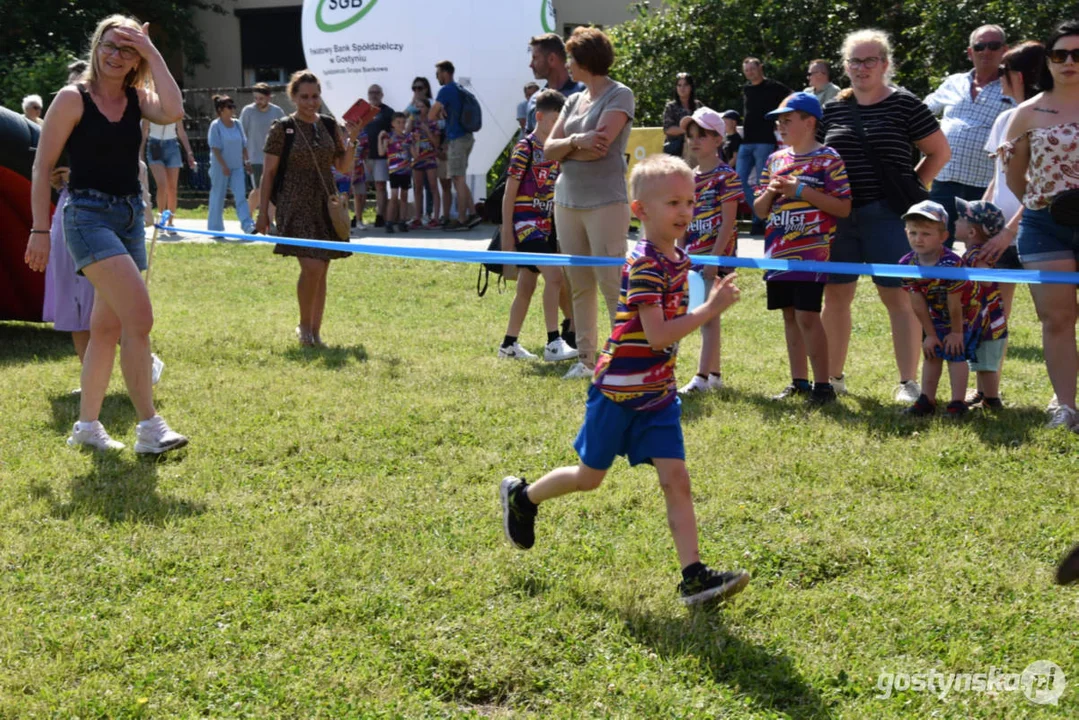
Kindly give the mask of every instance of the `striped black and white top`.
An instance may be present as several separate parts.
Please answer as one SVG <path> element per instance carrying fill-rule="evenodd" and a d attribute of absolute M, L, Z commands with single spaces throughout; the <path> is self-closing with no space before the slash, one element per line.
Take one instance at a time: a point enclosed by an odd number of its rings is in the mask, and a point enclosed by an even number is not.
<path fill-rule="evenodd" d="M 940 129 L 939 123 L 926 105 L 917 97 L 907 91 L 897 89 L 885 99 L 873 105 L 858 105 L 868 142 L 886 171 L 911 172 L 914 156 L 913 143 L 922 140 Z M 873 164 L 857 134 L 852 107 L 849 102 L 837 99 L 825 104 L 823 111 L 823 118 L 818 129 L 818 140 L 838 152 L 846 166 L 855 207 L 883 199 L 884 194 Z"/>

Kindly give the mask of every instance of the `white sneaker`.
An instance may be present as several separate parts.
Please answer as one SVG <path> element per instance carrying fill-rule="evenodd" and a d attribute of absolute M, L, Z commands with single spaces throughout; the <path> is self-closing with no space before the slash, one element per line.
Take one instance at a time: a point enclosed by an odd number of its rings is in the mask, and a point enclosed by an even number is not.
<path fill-rule="evenodd" d="M 112 439 L 98 420 L 88 422 L 76 422 L 73 427 L 72 434 L 67 440 L 68 446 L 83 446 L 102 451 L 116 451 L 124 449 L 125 445 Z"/>
<path fill-rule="evenodd" d="M 711 390 L 719 390 L 724 387 L 724 383 L 721 375 L 710 373 L 708 381 L 710 391 Z"/>
<path fill-rule="evenodd" d="M 152 373 L 151 375 L 152 385 L 156 386 L 159 382 L 166 364 L 155 354 L 151 352 L 152 364 Z"/>
<path fill-rule="evenodd" d="M 1046 426 L 1048 428 L 1064 427 L 1070 429 L 1076 429 L 1076 423 L 1079 417 L 1075 410 L 1065 405 L 1059 405 L 1053 412 L 1049 421 Z"/>
<path fill-rule="evenodd" d="M 171 430 L 159 414 L 149 419 L 136 424 L 136 437 L 135 452 L 141 454 L 159 454 L 186 446 L 188 442 L 187 438 Z"/>
<path fill-rule="evenodd" d="M 593 369 L 589 368 L 582 362 L 578 361 L 563 375 L 562 379 L 567 380 L 586 378 L 592 378 L 594 371 Z"/>
<path fill-rule="evenodd" d="M 839 377 L 829 377 L 829 381 L 837 395 L 844 395 L 848 393 L 846 385 L 846 376 L 845 373 Z"/>
<path fill-rule="evenodd" d="M 702 378 L 700 375 L 695 374 L 687 384 L 678 390 L 678 393 L 683 395 L 704 393 L 712 389 L 709 379 Z"/>
<path fill-rule="evenodd" d="M 533 360 L 537 359 L 536 355 L 523 348 L 517 341 L 511 347 L 499 347 L 498 354 L 498 359 Z"/>
<path fill-rule="evenodd" d="M 560 337 L 547 344 L 544 350 L 544 360 L 548 362 L 558 362 L 573 359 L 578 357 L 578 351 L 570 346 Z"/>
<path fill-rule="evenodd" d="M 1055 393 L 1052 398 L 1047 405 L 1046 412 L 1051 414 L 1055 412 L 1060 406 L 1058 397 Z"/>
<path fill-rule="evenodd" d="M 904 404 L 912 404 L 917 401 L 921 394 L 921 388 L 915 380 L 901 381 L 896 387 L 894 396 L 895 400 Z"/>

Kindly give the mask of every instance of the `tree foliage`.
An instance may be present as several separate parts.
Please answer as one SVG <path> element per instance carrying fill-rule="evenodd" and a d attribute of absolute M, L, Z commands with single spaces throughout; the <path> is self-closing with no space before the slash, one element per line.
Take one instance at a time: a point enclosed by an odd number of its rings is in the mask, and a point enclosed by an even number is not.
<path fill-rule="evenodd" d="M 194 21 L 196 11 L 207 10 L 223 13 L 226 0 L 3 0 L 0 27 L 0 104 L 17 109 L 22 96 L 31 93 L 42 94 L 47 104 L 51 96 L 66 80 L 65 66 L 74 58 L 85 56 L 89 38 L 96 24 L 106 16 L 117 13 L 133 16 L 151 24 L 151 36 L 175 73 L 207 62 L 206 48 Z"/>
<path fill-rule="evenodd" d="M 638 124 L 660 125 L 663 105 L 673 97 L 675 74 L 688 71 L 696 80 L 698 99 L 716 109 L 742 108 L 742 59 L 750 55 L 763 59 L 767 75 L 799 91 L 805 86 L 808 61 L 819 56 L 832 62 L 834 83 L 844 86 L 839 58 L 843 37 L 852 30 L 873 27 L 890 32 L 896 50 L 896 82 L 923 97 L 948 74 L 970 68 L 966 53 L 970 32 L 979 25 L 993 23 L 1004 27 L 1010 42 L 1028 39 L 1044 41 L 1055 23 L 1079 16 L 1079 0 L 1035 0 L 1019 3 L 1002 0 L 925 0 L 915 3 L 898 0 L 667 0 L 661 11 L 649 10 L 646 3 L 638 3 L 638 17 L 611 30 L 617 56 L 611 75 L 636 91 Z"/>

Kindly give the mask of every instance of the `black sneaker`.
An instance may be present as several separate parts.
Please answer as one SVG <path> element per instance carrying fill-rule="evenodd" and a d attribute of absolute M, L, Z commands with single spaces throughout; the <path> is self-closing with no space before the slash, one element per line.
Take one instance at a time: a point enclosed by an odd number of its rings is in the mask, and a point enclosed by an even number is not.
<path fill-rule="evenodd" d="M 984 397 L 983 398 L 979 407 L 983 410 L 1000 410 L 1004 408 L 1002 401 L 999 397 L 994 398 Z"/>
<path fill-rule="evenodd" d="M 814 407 L 820 407 L 837 402 L 837 394 L 833 386 L 829 386 L 824 388 L 814 388 L 807 400 L 807 405 Z"/>
<path fill-rule="evenodd" d="M 386 234 L 393 234 L 397 231 L 395 231 L 394 223 L 384 223 L 383 227 L 384 226 Z"/>
<path fill-rule="evenodd" d="M 350 222 L 350 227 L 352 228 L 356 228 L 357 226 L 357 219 L 355 215 L 353 215 Z"/>
<path fill-rule="evenodd" d="M 968 407 L 966 401 L 951 401 L 946 407 L 946 413 L 948 418 L 960 418 L 966 415 L 968 411 Z"/>
<path fill-rule="evenodd" d="M 519 507 L 519 495 L 528 485 L 523 479 L 508 475 L 500 484 L 500 496 L 503 513 L 504 532 L 508 540 L 518 549 L 527 550 L 534 546 L 534 528 L 536 513 Z"/>
<path fill-rule="evenodd" d="M 384 217 L 381 215 L 376 214 L 374 225 L 375 228 L 380 228 L 384 227 L 386 223 Z"/>
<path fill-rule="evenodd" d="M 936 405 L 928 400 L 927 396 L 923 393 L 918 398 L 914 404 L 902 410 L 903 414 L 915 417 L 926 417 L 934 415 L 936 411 Z"/>
<path fill-rule="evenodd" d="M 1061 585 L 1065 585 L 1079 580 L 1079 543 L 1073 547 L 1069 553 L 1061 562 L 1057 569 L 1056 578 L 1057 583 Z"/>
<path fill-rule="evenodd" d="M 985 398 L 984 394 L 980 391 L 976 391 L 973 395 L 968 396 L 965 402 L 969 408 L 980 407 Z"/>
<path fill-rule="evenodd" d="M 810 395 L 811 391 L 811 388 L 806 386 L 801 386 L 794 383 L 791 383 L 778 394 L 772 397 L 773 400 L 784 400 L 791 397 Z"/>
<path fill-rule="evenodd" d="M 690 606 L 698 605 L 716 599 L 725 600 L 742 591 L 751 579 L 749 573 L 743 570 L 732 572 L 718 572 L 706 566 L 692 579 L 682 581 L 678 588 L 681 600 L 685 605 Z"/>
<path fill-rule="evenodd" d="M 396 222 L 397 231 L 400 233 L 406 233 L 410 231 L 406 223 L 402 222 Z"/>

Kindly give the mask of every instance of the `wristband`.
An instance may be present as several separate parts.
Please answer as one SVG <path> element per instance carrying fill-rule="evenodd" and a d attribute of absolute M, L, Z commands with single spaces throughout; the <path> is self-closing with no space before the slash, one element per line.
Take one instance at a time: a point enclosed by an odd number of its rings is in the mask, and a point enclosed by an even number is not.
<path fill-rule="evenodd" d="M 31 229 L 30 232 L 32 234 L 51 234 L 49 230 L 35 229 Z"/>
<path fill-rule="evenodd" d="M 794 196 L 795 199 L 801 199 L 804 188 L 805 187 L 803 183 L 799 182 L 797 185 L 796 190 Z"/>

